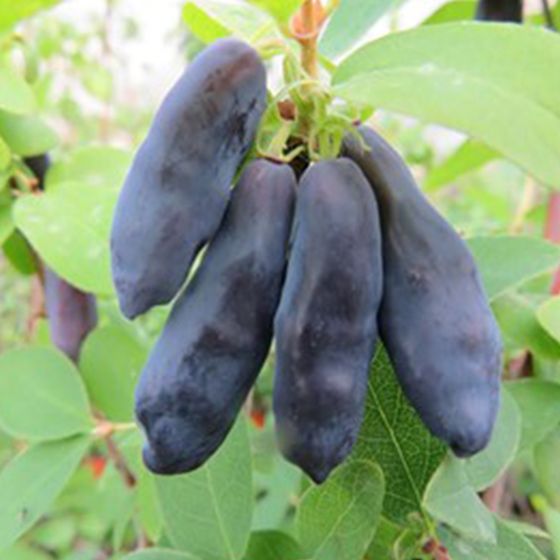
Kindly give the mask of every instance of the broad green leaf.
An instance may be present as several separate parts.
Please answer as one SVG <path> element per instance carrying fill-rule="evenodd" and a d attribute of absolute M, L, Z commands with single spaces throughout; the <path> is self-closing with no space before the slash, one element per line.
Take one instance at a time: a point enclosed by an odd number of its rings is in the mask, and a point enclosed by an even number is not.
<path fill-rule="evenodd" d="M 522 534 L 528 537 L 542 539 L 546 540 L 550 540 L 550 536 L 547 532 L 540 528 L 536 526 L 526 522 L 512 520 L 500 519 L 500 522 L 504 524 L 518 533 Z"/>
<path fill-rule="evenodd" d="M 116 202 L 117 193 L 108 189 L 93 188 L 81 183 L 64 182 L 52 185 L 46 193 L 26 195 L 20 198 L 14 206 L 14 217 L 16 225 L 21 229 L 34 248 L 50 267 L 59 275 L 75 286 L 86 292 L 105 295 L 112 294 L 113 290 L 110 271 L 109 238 L 113 209 Z"/>
<path fill-rule="evenodd" d="M 352 560 L 363 557 L 373 537 L 380 519 L 385 488 L 383 474 L 379 466 L 369 460 L 355 460 L 347 463 L 338 468 L 323 485 L 310 488 L 303 497 L 297 513 L 296 525 L 300 543 L 307 559 L 326 560 Z"/>
<path fill-rule="evenodd" d="M 157 477 L 156 482 L 166 533 L 176 548 L 201 556 L 205 560 L 237 560 L 242 557 L 247 545 L 250 533 L 252 509 L 252 481 L 250 447 L 245 421 L 240 418 L 219 450 L 207 463 L 195 471 L 185 475 L 170 477 Z"/>
<path fill-rule="evenodd" d="M 257 6 L 271 15 L 282 25 L 286 25 L 289 21 L 291 17 L 301 5 L 303 0 L 248 0 L 249 3 Z"/>
<path fill-rule="evenodd" d="M 52 556 L 40 551 L 36 548 L 32 548 L 21 543 L 17 543 L 6 550 L 2 551 L 2 560 L 52 560 Z"/>
<path fill-rule="evenodd" d="M 379 464 L 384 474 L 386 485 L 383 514 L 388 519 L 398 523 L 406 521 L 408 514 L 422 511 L 422 497 L 426 486 L 432 475 L 445 455 L 445 446 L 428 432 L 400 389 L 388 357 L 383 347 L 379 346 L 372 364 L 364 422 L 352 458 L 370 460 Z"/>
<path fill-rule="evenodd" d="M 67 439 L 39 444 L 30 448 L 10 462 L 0 474 L 0 528 L 0 550 L 9 547 L 45 513 L 62 490 L 76 469 L 90 444 L 89 437 L 75 437 Z"/>
<path fill-rule="evenodd" d="M 21 156 L 32 156 L 41 154 L 47 152 L 57 145 L 58 139 L 54 131 L 38 117 L 34 115 L 21 115 L 0 111 L 0 134 L 13 152 Z"/>
<path fill-rule="evenodd" d="M 521 435 L 521 416 L 515 400 L 504 387 L 502 391 L 501 405 L 490 443 L 483 451 L 463 462 L 463 466 L 470 484 L 475 490 L 480 491 L 492 485 L 503 473 L 515 458 Z"/>
<path fill-rule="evenodd" d="M 464 22 L 423 27 L 390 35 L 368 44 L 345 60 L 334 74 L 335 94 L 352 101 L 396 111 L 463 131 L 500 152 L 544 183 L 556 189 L 560 183 L 560 104 L 557 97 L 560 86 L 560 72 L 549 72 L 560 58 L 560 35 L 527 26 L 471 22 Z M 472 56 L 475 44 L 477 56 Z"/>
<path fill-rule="evenodd" d="M 35 108 L 35 101 L 33 91 L 23 78 L 10 68 L 0 64 L 0 108 L 1 112 L 8 111 L 12 113 L 23 114 L 31 113 Z M 0 0 L 0 23 L 3 16 L 2 4 L 7 1 L 11 3 L 11 0 Z M 10 12 L 11 8 L 6 11 Z"/>
<path fill-rule="evenodd" d="M 267 14 L 257 8 L 239 0 L 188 0 L 183 9 L 183 19 L 193 34 L 206 43 L 210 43 L 219 38 L 234 34 L 251 41 L 253 36 L 267 34 L 267 30 L 273 31 L 275 27 L 274 20 Z"/>
<path fill-rule="evenodd" d="M 6 352 L 0 356 L 0 426 L 8 433 L 15 437 L 36 440 L 57 439 L 91 431 L 92 424 L 86 392 L 78 373 L 72 363 L 62 353 L 51 347 L 25 347 Z"/>
<path fill-rule="evenodd" d="M 0 0 L 0 31 L 3 31 L 9 28 L 21 20 L 29 17 L 40 10 L 51 7 L 60 2 L 60 0 L 15 0 Z M 3 89 L 0 85 L 0 91 Z"/>
<path fill-rule="evenodd" d="M 110 420 L 120 422 L 132 421 L 134 415 L 134 389 L 138 375 L 145 362 L 147 355 L 147 349 L 127 331 L 116 326 L 105 326 L 95 330 L 87 337 L 80 354 L 80 369 L 92 402 Z"/>
<path fill-rule="evenodd" d="M 509 341 L 518 348 L 529 349 L 532 353 L 545 359 L 560 360 L 560 342 L 551 337 L 539 322 L 536 312 L 536 305 L 532 304 L 529 295 L 509 292 L 494 300 L 492 307 L 502 331 Z"/>
<path fill-rule="evenodd" d="M 258 531 L 251 534 L 247 551 L 244 556 L 244 560 L 302 560 L 304 557 L 298 544 L 293 538 L 286 534 L 279 531 L 268 530 L 270 531 Z"/>
<path fill-rule="evenodd" d="M 424 182 L 424 188 L 428 191 L 433 191 L 440 187 L 445 185 L 470 172 L 481 167 L 490 161 L 500 157 L 495 151 L 482 143 L 471 139 L 463 143 L 459 148 L 440 164 L 429 171 Z"/>
<path fill-rule="evenodd" d="M 11 235 L 6 239 L 3 245 L 4 254 L 8 260 L 17 271 L 24 275 L 31 275 L 37 273 L 37 263 L 34 255 L 28 243 L 22 234 L 17 229 L 12 231 Z"/>
<path fill-rule="evenodd" d="M 449 455 L 437 470 L 427 487 L 424 499 L 424 503 L 427 510 L 432 516 L 466 537 L 486 542 L 496 542 L 496 535 L 494 518 L 484 505 L 471 485 L 462 462 L 454 457 Z"/>
<path fill-rule="evenodd" d="M 452 560 L 545 560 L 544 556 L 536 549 L 532 543 L 521 534 L 500 520 L 496 520 L 497 540 L 495 544 L 461 538 L 444 527 L 440 531 L 443 542 L 448 549 Z"/>
<path fill-rule="evenodd" d="M 384 14 L 390 8 L 398 4 L 396 0 L 341 0 L 328 23 L 319 43 L 320 53 L 329 58 L 336 58 L 351 49 Z"/>
<path fill-rule="evenodd" d="M 423 25 L 429 25 L 445 23 L 462 20 L 471 20 L 474 18 L 476 9 L 476 0 L 453 0 L 440 7 L 423 22 Z"/>
<path fill-rule="evenodd" d="M 560 261 L 560 247 L 541 239 L 519 236 L 494 236 L 490 237 L 474 237 L 467 240 L 469 246 L 477 262 L 488 297 L 493 300 L 502 294 L 543 273 L 554 269 Z"/>
<path fill-rule="evenodd" d="M 296 467 L 281 457 L 277 450 L 272 428 L 270 434 L 274 447 L 267 449 L 266 459 L 268 468 L 264 469 L 259 462 L 259 457 L 254 457 L 254 464 L 255 468 L 253 473 L 255 493 L 258 498 L 255 502 L 252 525 L 252 531 L 276 528 L 280 526 L 285 519 L 294 499 L 298 495 L 302 476 L 301 471 Z M 255 446 L 255 440 L 253 440 L 253 449 Z"/>
<path fill-rule="evenodd" d="M 519 452 L 528 451 L 558 427 L 560 420 L 560 384 L 534 379 L 527 379 L 507 383 L 507 387 L 515 399 L 521 413 L 522 423 L 521 438 L 519 446 Z"/>
<path fill-rule="evenodd" d="M 130 153 L 124 150 L 106 146 L 89 146 L 73 151 L 66 159 L 55 162 L 49 169 L 46 180 L 46 189 L 55 188 L 57 183 L 75 182 L 92 187 L 114 191 L 119 191 L 123 183 L 132 159 Z"/>
<path fill-rule="evenodd" d="M 551 299 L 544 303 L 537 311 L 537 317 L 540 323 L 546 330 L 556 341 L 560 342 L 560 296 Z"/>

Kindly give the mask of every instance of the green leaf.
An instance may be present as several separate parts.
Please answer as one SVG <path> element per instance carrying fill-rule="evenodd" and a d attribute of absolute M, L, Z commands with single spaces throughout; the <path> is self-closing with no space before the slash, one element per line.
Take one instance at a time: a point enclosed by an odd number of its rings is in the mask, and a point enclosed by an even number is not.
<path fill-rule="evenodd" d="M 248 0 L 250 4 L 257 6 L 262 10 L 265 11 L 274 17 L 274 19 L 282 25 L 287 25 L 291 17 L 302 4 L 302 0 Z"/>
<path fill-rule="evenodd" d="M 393 559 L 393 553 L 395 544 L 405 529 L 398 525 L 393 523 L 382 517 L 379 523 L 373 539 L 369 547 L 364 560 L 368 560 Z"/>
<path fill-rule="evenodd" d="M 14 545 L 6 550 L 2 551 L 2 560 L 52 560 L 51 556 L 35 548 L 32 548 L 21 543 L 19 543 Z"/>
<path fill-rule="evenodd" d="M 16 223 L 39 254 L 56 273 L 73 285 L 86 292 L 105 295 L 113 294 L 113 289 L 110 271 L 109 238 L 113 209 L 116 202 L 117 193 L 108 189 L 91 188 L 87 184 L 63 182 L 52 185 L 47 192 L 20 197 L 14 207 L 14 218 Z"/>
<path fill-rule="evenodd" d="M 384 14 L 392 7 L 396 6 L 399 2 L 395 0 L 341 0 L 340 4 L 334 12 L 320 40 L 319 45 L 320 53 L 329 58 L 334 58 L 343 54 L 352 48 Z"/>
<path fill-rule="evenodd" d="M 469 479 L 461 461 L 453 456 L 449 455 L 437 470 L 426 489 L 424 500 L 425 507 L 430 514 L 437 519 L 466 537 L 486 542 L 496 542 L 496 534 L 494 518 L 484 505 L 471 485 Z"/>
<path fill-rule="evenodd" d="M 527 451 L 542 440 L 556 428 L 560 422 L 560 384 L 534 379 L 525 379 L 520 381 L 508 382 L 507 387 L 515 399 L 521 413 L 522 421 L 521 439 L 519 446 L 519 452 Z"/>
<path fill-rule="evenodd" d="M 57 134 L 38 117 L 34 115 L 21 115 L 0 111 L 0 134 L 13 152 L 23 157 L 38 155 L 47 152 L 57 145 L 58 141 Z"/>
<path fill-rule="evenodd" d="M 463 131 L 492 147 L 553 188 L 560 184 L 560 107 L 556 93 L 560 90 L 560 73 L 550 71 L 560 58 L 560 35 L 526 26 L 471 22 L 423 27 L 390 35 L 368 44 L 345 60 L 334 74 L 335 93 L 347 100 L 396 111 Z M 478 56 L 472 56 L 474 44 Z M 518 72 L 521 64 L 524 71 Z"/>
<path fill-rule="evenodd" d="M 250 446 L 245 421 L 240 419 L 233 428 L 225 442 L 213 457 L 204 465 L 195 471 L 186 475 L 170 477 L 157 477 L 156 482 L 166 533 L 175 547 L 200 556 L 206 560 L 237 560 L 244 554 L 250 534 L 252 507 L 252 484 Z"/>
<path fill-rule="evenodd" d="M 194 35 L 205 43 L 210 43 L 220 38 L 235 34 L 249 41 L 255 36 L 265 34 L 267 29 L 274 30 L 275 26 L 274 20 L 267 14 L 257 8 L 239 0 L 188 0 L 183 9 L 183 19 Z"/>
<path fill-rule="evenodd" d="M 373 537 L 380 519 L 384 494 L 384 480 L 382 471 L 374 462 L 363 460 L 355 460 L 347 463 L 338 468 L 323 485 L 310 488 L 303 497 L 297 513 L 296 524 L 300 543 L 307 559 L 328 560 L 352 560 L 363 557 Z"/>
<path fill-rule="evenodd" d="M 0 193 L 0 245 L 3 245 L 6 240 L 10 237 L 14 231 L 14 225 L 12 217 L 12 206 L 13 200 L 10 195 L 2 196 L 6 193 Z"/>
<path fill-rule="evenodd" d="M 18 230 L 14 230 L 10 236 L 6 240 L 3 245 L 3 250 L 6 257 L 15 269 L 23 275 L 28 275 L 35 274 L 37 270 L 37 264 L 33 253 L 28 243 L 22 234 Z"/>
<path fill-rule="evenodd" d="M 560 342 L 560 296 L 549 299 L 537 311 L 537 318 L 542 326 L 556 341 Z"/>
<path fill-rule="evenodd" d="M 550 534 L 556 559 L 560 557 L 560 512 L 552 507 L 543 499 L 534 499 L 533 501 L 537 507 L 537 509 L 542 515 L 544 519 L 546 528 Z"/>
<path fill-rule="evenodd" d="M 430 169 L 424 182 L 424 186 L 427 191 L 433 191 L 440 187 L 450 183 L 460 177 L 481 167 L 490 161 L 500 157 L 498 153 L 484 144 L 478 141 L 470 139 L 466 141 L 453 153 L 445 160 L 437 166 Z"/>
<path fill-rule="evenodd" d="M 123 150 L 106 146 L 90 146 L 74 150 L 66 159 L 58 161 L 51 166 L 48 172 L 46 180 L 46 191 L 56 187 L 56 183 L 77 182 L 92 188 L 107 189 L 113 191 L 119 191 L 123 183 L 132 159 L 130 152 Z"/>
<path fill-rule="evenodd" d="M 252 532 L 247 551 L 243 560 L 301 560 L 303 557 L 298 543 L 290 536 L 282 532 L 269 530 L 270 531 L 262 531 Z"/>
<path fill-rule="evenodd" d="M 502 391 L 501 405 L 490 443 L 483 451 L 463 462 L 463 466 L 471 486 L 476 490 L 480 491 L 491 486 L 504 472 L 515 458 L 521 435 L 521 416 L 515 400 L 504 387 Z"/>
<path fill-rule="evenodd" d="M 93 427 L 86 392 L 78 373 L 71 361 L 54 348 L 26 347 L 3 353 L 0 358 L 0 426 L 8 433 L 15 437 L 36 440 L 58 439 L 81 433 L 89 432 Z"/>
<path fill-rule="evenodd" d="M 90 444 L 90 439 L 86 437 L 74 437 L 74 438 L 39 444 L 30 448 L 9 463 L 0 474 L 0 502 L 3 506 L 0 510 L 0 550 L 9 547 L 46 512 L 73 474 Z"/>
<path fill-rule="evenodd" d="M 560 509 L 560 478 L 558 475 L 558 457 L 560 457 L 560 427 L 558 427 L 548 435 L 548 436 L 535 446 L 533 454 L 533 470 L 538 483 L 548 499 L 555 508 Z"/>
<path fill-rule="evenodd" d="M 445 446 L 428 432 L 400 389 L 387 354 L 383 347 L 379 345 L 372 366 L 368 390 L 364 422 L 352 458 L 374 461 L 381 466 L 386 482 L 386 491 L 383 509 L 384 516 L 397 523 L 405 522 L 409 513 L 422 511 L 422 497 L 426 486 L 445 454 Z"/>
<path fill-rule="evenodd" d="M 60 2 L 60 0 L 26 0 L 13 2 L 13 0 L 0 0 L 0 31 L 3 31 L 11 27 L 19 21 L 29 17 L 40 10 L 48 8 Z M 0 84 L 0 91 L 2 90 L 2 86 Z"/>
<path fill-rule="evenodd" d="M 492 301 L 504 293 L 541 274 L 554 269 L 560 260 L 560 247 L 538 238 L 518 236 L 494 236 L 490 237 L 474 237 L 467 240 L 470 249 L 475 257 L 488 296 Z"/>
<path fill-rule="evenodd" d="M 423 25 L 429 25 L 453 22 L 453 21 L 468 20 L 474 19 L 476 8 L 476 0 L 452 0 L 439 8 L 426 19 L 423 23 Z"/>
<path fill-rule="evenodd" d="M 494 300 L 492 307 L 502 331 L 510 342 L 518 348 L 529 349 L 532 353 L 545 359 L 560 360 L 560 345 L 558 341 L 551 337 L 538 321 L 535 306 L 527 295 L 516 293 L 507 293 Z"/>
<path fill-rule="evenodd" d="M 271 437 L 272 450 L 267 448 L 266 460 L 268 468 L 264 469 L 259 463 L 259 456 L 254 459 L 255 469 L 253 474 L 255 493 L 258 498 L 255 504 L 252 525 L 253 531 L 276 528 L 281 525 L 292 505 L 293 498 L 298 495 L 302 476 L 301 471 L 282 457 L 277 450 L 272 428 L 267 436 Z"/>
<path fill-rule="evenodd" d="M 8 111 L 12 113 L 23 114 L 31 113 L 35 108 L 35 98 L 32 90 L 25 80 L 10 68 L 0 64 L 0 108 L 1 112 Z M 11 3 L 11 0 L 0 0 L 0 23 L 4 13 L 1 5 L 7 1 Z M 10 8 L 6 11 L 10 12 L 12 8 Z"/>
<path fill-rule="evenodd" d="M 529 540 L 502 521 L 496 519 L 497 539 L 496 544 L 484 543 L 480 541 L 464 539 L 445 528 L 441 528 L 441 536 L 444 544 L 448 549 L 452 560 L 545 560 L 544 556 L 535 548 Z"/>
<path fill-rule="evenodd" d="M 139 475 L 137 481 L 137 491 L 136 493 L 138 517 L 147 535 L 152 542 L 159 542 L 162 533 L 163 523 L 158 501 L 156 487 L 154 477 L 145 469 L 140 469 Z"/>
<path fill-rule="evenodd" d="M 80 354 L 80 369 L 89 394 L 94 405 L 110 420 L 120 422 L 132 421 L 134 415 L 134 389 L 138 375 L 145 362 L 147 355 L 147 349 L 125 329 L 114 326 L 105 326 L 95 330 L 87 337 Z"/>
<path fill-rule="evenodd" d="M 121 560 L 200 560 L 199 558 L 184 552 L 168 549 L 153 548 L 139 551 L 127 555 Z"/>

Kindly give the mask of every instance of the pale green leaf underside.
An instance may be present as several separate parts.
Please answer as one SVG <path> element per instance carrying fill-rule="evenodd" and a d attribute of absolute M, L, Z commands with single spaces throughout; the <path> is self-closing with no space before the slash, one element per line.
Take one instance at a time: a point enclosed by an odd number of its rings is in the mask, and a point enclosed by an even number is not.
<path fill-rule="evenodd" d="M 335 93 L 349 100 L 401 112 L 463 131 L 484 142 L 518 164 L 547 185 L 558 188 L 560 179 L 560 73 L 550 71 L 560 58 L 560 36 L 544 30 L 513 25 L 465 22 L 424 27 L 391 35 L 367 45 L 345 60 L 334 75 Z"/>

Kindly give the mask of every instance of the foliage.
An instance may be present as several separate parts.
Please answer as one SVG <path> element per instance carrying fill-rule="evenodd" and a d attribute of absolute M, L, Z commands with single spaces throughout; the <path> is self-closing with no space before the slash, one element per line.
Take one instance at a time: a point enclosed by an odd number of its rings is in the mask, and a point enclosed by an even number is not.
<path fill-rule="evenodd" d="M 58 0 L 0 1 L 0 240 L 4 255 L 0 264 L 0 557 L 4 560 L 312 560 L 403 560 L 439 558 L 444 546 L 453 560 L 533 560 L 559 558 L 560 550 L 560 300 L 549 292 L 554 271 L 560 262 L 560 247 L 542 236 L 546 225 L 560 217 L 547 215 L 547 201 L 560 186 L 560 73 L 552 71 L 560 59 L 560 35 L 540 29 L 541 15 L 530 16 L 524 26 L 464 22 L 474 14 L 474 1 L 450 0 L 417 27 L 368 40 L 373 25 L 390 17 L 397 28 L 402 1 L 389 0 L 344 0 L 328 3 L 329 16 L 319 43 L 322 82 L 311 82 L 298 60 L 298 46 L 290 31 L 290 18 L 302 3 L 298 0 L 187 0 L 183 6 L 180 31 L 191 51 L 222 36 L 238 35 L 255 46 L 273 69 L 282 68 L 287 85 L 272 92 L 257 146 L 276 156 L 298 123 L 281 119 L 274 100 L 292 101 L 300 118 L 312 116 L 309 134 L 315 160 L 333 152 L 351 121 L 370 118 L 408 159 L 430 199 L 459 229 L 465 230 L 503 335 L 505 346 L 504 390 L 498 422 L 489 447 L 473 459 L 457 460 L 427 432 L 399 388 L 387 354 L 380 344 L 372 362 L 364 424 L 352 455 L 322 486 L 315 486 L 280 457 L 274 443 L 270 408 L 272 352 L 249 404 L 221 449 L 206 465 L 192 473 L 170 478 L 154 477 L 141 465 L 140 434 L 133 420 L 133 387 L 168 309 L 156 309 L 132 324 L 119 315 L 109 271 L 108 234 L 118 191 L 154 108 L 151 103 L 136 103 L 119 94 L 118 74 L 127 62 L 123 44 L 136 39 L 136 21 L 120 12 L 119 0 L 106 0 L 106 12 L 80 30 L 51 10 Z M 86 338 L 78 363 L 73 363 L 51 343 L 48 322 L 34 300 L 43 262 L 73 286 L 98 296 L 100 323 Z M 49 151 L 54 160 L 41 193 L 24 158 Z M 427 123 L 448 126 L 468 135 L 442 149 L 427 140 L 433 130 Z M 120 18 L 124 30 L 110 46 L 110 18 Z M 315 141 L 333 137 L 333 145 L 315 151 Z M 391 112 L 416 117 L 415 125 Z M 553 5 L 553 15 L 560 21 L 560 2 Z M 508 497 L 496 506 L 495 495 Z"/>

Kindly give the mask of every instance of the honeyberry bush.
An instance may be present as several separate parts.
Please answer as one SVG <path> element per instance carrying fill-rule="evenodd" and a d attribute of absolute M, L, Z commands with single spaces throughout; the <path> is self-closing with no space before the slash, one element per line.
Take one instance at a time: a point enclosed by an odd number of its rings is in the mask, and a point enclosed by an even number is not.
<path fill-rule="evenodd" d="M 354 454 L 322 486 L 315 486 L 278 455 L 269 411 L 274 355 L 268 359 L 255 390 L 225 444 L 206 465 L 192 473 L 175 477 L 153 477 L 140 463 L 141 438 L 133 419 L 133 387 L 168 310 L 163 307 L 130 324 L 117 311 L 109 270 L 108 237 L 113 208 L 133 151 L 145 132 L 153 107 L 137 107 L 116 96 L 115 75 L 126 60 L 115 40 L 111 45 L 107 27 L 120 18 L 123 42 L 138 40 L 138 28 L 116 0 L 108 0 L 102 15 L 80 31 L 48 10 L 57 0 L 0 1 L 0 223 L 2 303 L 0 382 L 0 558 L 10 560 L 135 558 L 139 560 L 381 560 L 385 559 L 524 560 L 560 557 L 560 298 L 560 283 L 555 275 L 560 257 L 560 169 L 560 35 L 544 29 L 543 14 L 529 13 L 523 26 L 471 22 L 476 2 L 446 2 L 415 29 L 392 32 L 370 42 L 368 32 L 383 16 L 398 24 L 398 12 L 413 4 L 387 0 L 344 0 L 324 6 L 329 15 L 317 45 L 321 67 L 321 94 L 306 98 L 309 83 L 289 19 L 301 8 L 301 0 L 189 1 L 184 6 L 179 27 L 189 55 L 221 36 L 238 35 L 257 48 L 281 84 L 273 90 L 256 149 L 276 156 L 295 124 L 281 116 L 275 102 L 289 100 L 306 116 L 316 132 L 336 135 L 342 121 L 371 119 L 408 159 L 429 198 L 469 240 L 505 341 L 505 361 L 502 406 L 490 446 L 472 459 L 458 460 L 427 432 L 403 396 L 381 345 L 372 363 L 365 418 Z M 98 322 L 83 343 L 75 363 L 53 344 L 55 316 L 46 316 L 42 303 L 45 265 L 63 282 L 97 298 Z M 428 138 L 434 137 L 432 122 L 466 134 L 458 148 L 441 153 Z M 49 151 L 52 162 L 42 190 L 25 159 Z M 560 3 L 550 9 L 560 23 Z"/>

